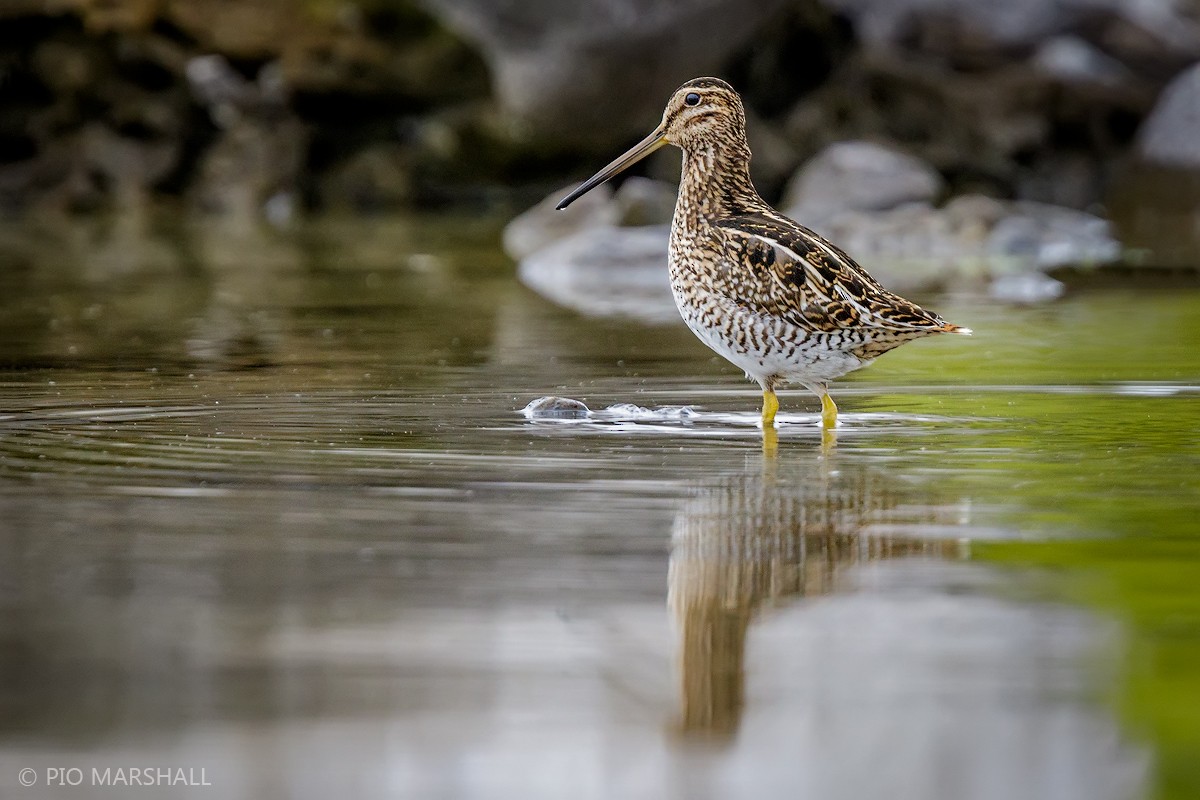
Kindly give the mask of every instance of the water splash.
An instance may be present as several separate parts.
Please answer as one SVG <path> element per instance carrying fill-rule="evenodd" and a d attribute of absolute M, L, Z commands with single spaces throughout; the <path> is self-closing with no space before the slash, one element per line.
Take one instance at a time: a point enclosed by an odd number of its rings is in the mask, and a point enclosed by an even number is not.
<path fill-rule="evenodd" d="M 521 412 L 528 420 L 581 420 L 611 422 L 628 422 L 693 421 L 699 414 L 692 406 L 666 406 L 658 408 L 645 408 L 632 403 L 619 403 L 594 411 L 581 401 L 571 398 L 545 396 L 531 401 Z"/>

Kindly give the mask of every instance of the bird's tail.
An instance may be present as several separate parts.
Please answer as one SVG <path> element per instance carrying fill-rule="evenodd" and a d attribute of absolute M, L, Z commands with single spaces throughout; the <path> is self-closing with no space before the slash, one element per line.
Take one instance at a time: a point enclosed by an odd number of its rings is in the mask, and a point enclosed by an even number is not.
<path fill-rule="evenodd" d="M 969 328 L 949 323 L 945 323 L 938 329 L 940 332 L 964 335 L 972 335 L 973 331 Z"/>

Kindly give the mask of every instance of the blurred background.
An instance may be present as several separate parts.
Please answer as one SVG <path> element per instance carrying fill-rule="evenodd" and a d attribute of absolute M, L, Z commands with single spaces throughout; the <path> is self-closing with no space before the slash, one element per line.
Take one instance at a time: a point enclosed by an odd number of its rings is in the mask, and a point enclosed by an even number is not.
<path fill-rule="evenodd" d="M 256 216 L 278 223 L 307 211 L 381 212 L 450 204 L 487 208 L 540 186 L 547 190 L 587 172 L 655 125 L 670 91 L 688 77 L 714 73 L 734 83 L 748 103 L 757 182 L 768 200 L 777 201 L 798 167 L 832 143 L 860 139 L 898 147 L 938 173 L 937 199 L 973 192 L 1092 210 L 1146 202 L 1128 171 L 1132 160 L 1195 168 L 1196 75 L 1186 71 L 1200 56 L 1197 5 L 1189 0 L 1031 0 L 998 6 L 967 0 L 769 0 L 750 9 L 736 2 L 624 0 L 570 4 L 489 1 L 181 0 L 16 0 L 4 4 L 0 74 L 0 205 L 6 212 L 95 213 L 169 204 L 202 214 Z M 649 168 L 668 175 L 674 155 Z"/>
<path fill-rule="evenodd" d="M 91 785 L 90 767 L 202 767 L 212 787 L 142 786 L 145 797 L 694 798 L 772 797 L 1073 800 L 1200 797 L 1200 4 L 1194 0 L 649 0 L 8 0 L 0 4 L 0 797 L 129 797 L 131 788 Z M 844 426 L 822 443 L 810 397 L 786 394 L 777 456 L 763 454 L 754 388 L 683 328 L 669 291 L 664 261 L 680 156 L 670 147 L 559 213 L 556 200 L 654 127 L 673 88 L 700 74 L 728 79 L 746 100 L 754 182 L 768 202 L 837 242 L 885 284 L 976 333 L 908 346 L 837 384 Z M 47 786 L 55 767 L 84 769 L 83 786 Z"/>

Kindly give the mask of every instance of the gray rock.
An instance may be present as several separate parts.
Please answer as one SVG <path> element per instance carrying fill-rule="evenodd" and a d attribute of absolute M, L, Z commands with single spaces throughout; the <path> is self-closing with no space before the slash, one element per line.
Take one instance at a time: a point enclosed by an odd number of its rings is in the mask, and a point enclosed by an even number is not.
<path fill-rule="evenodd" d="M 210 111 L 216 124 L 222 125 L 222 114 L 216 110 L 223 106 L 251 105 L 257 100 L 258 94 L 253 85 L 234 69 L 223 55 L 210 54 L 191 58 L 186 65 L 185 74 L 189 85 L 196 100 Z"/>
<path fill-rule="evenodd" d="M 607 184 L 592 190 L 562 212 L 554 207 L 574 186 L 556 192 L 516 218 L 504 229 L 503 242 L 506 252 L 519 263 L 518 276 L 527 286 L 557 304 L 594 317 L 625 316 L 651 323 L 665 323 L 678 319 L 666 270 L 669 229 L 676 193 L 674 185 L 637 177 L 627 179 L 615 193 Z"/>
<path fill-rule="evenodd" d="M 540 249 L 519 261 L 518 276 L 524 284 L 552 302 L 590 317 L 627 317 L 654 324 L 678 321 L 678 314 L 670 291 L 667 263 L 669 229 L 665 226 L 623 228 L 606 226 L 583 230 Z"/>
<path fill-rule="evenodd" d="M 923 41 L 913 32 L 925 29 L 940 34 L 940 44 L 945 47 L 965 49 L 987 47 L 998 49 L 1031 48 L 1050 37 L 1074 30 L 1096 29 L 1106 35 L 1110 50 L 1138 50 L 1152 48 L 1176 56 L 1195 51 L 1200 44 L 1200 32 L 1184 5 L 1172 0 L 1016 0 L 997 2 L 989 0 L 824 0 L 829 6 L 849 16 L 862 39 L 877 45 L 897 46 L 908 40 Z M 1131 36 L 1113 36 L 1114 30 L 1123 26 Z M 946 35 L 954 31 L 970 35 Z"/>
<path fill-rule="evenodd" d="M 1010 205 L 998 199 L 978 194 L 967 194 L 954 197 L 945 204 L 941 210 L 954 229 L 972 229 L 978 231 L 986 231 L 1006 217 L 1010 212 Z"/>
<path fill-rule="evenodd" d="M 496 95 L 503 111 L 537 137 L 548 137 L 605 148 L 618 146 L 632 136 L 646 133 L 658 121 L 669 93 L 687 78 L 714 72 L 784 5 L 784 0 L 764 0 L 749 6 L 739 0 L 680 0 L 670 3 L 653 0 L 586 0 L 564 4 L 550 0 L 422 0 L 422 4 L 451 29 L 477 45 L 489 65 Z"/>
<path fill-rule="evenodd" d="M 1025 201 L 1006 202 L 975 195 L 959 196 L 940 209 L 924 204 L 910 204 L 887 211 L 871 213 L 856 211 L 842 212 L 815 227 L 840 246 L 891 289 L 903 292 L 936 287 L 959 281 L 1039 272 L 1067 265 L 1098 265 L 1112 263 L 1120 259 L 1121 249 L 1106 220 L 1074 210 Z"/>
<path fill-rule="evenodd" d="M 850 17 L 860 35 L 868 41 L 880 44 L 894 44 L 901 40 L 913 27 L 934 16 L 954 22 L 992 40 L 1012 45 L 1028 44 L 1055 32 L 1062 24 L 1062 3 L 1054 0 L 1013 0 L 1001 3 L 984 0 L 825 0 L 829 5 Z"/>
<path fill-rule="evenodd" d="M 615 225 L 620 217 L 620 210 L 613 202 L 613 189 L 606 184 L 597 187 L 561 211 L 555 208 L 562 198 L 575 188 L 575 183 L 551 194 L 541 202 L 514 218 L 504 229 L 502 241 L 506 253 L 515 260 L 520 260 L 557 241 L 584 230 Z"/>
<path fill-rule="evenodd" d="M 545 396 L 532 401 L 521 411 L 527 419 L 583 419 L 588 417 L 591 413 L 589 408 L 581 401 L 573 399 L 554 396 Z"/>
<path fill-rule="evenodd" d="M 1139 131 L 1137 145 L 1138 154 L 1146 161 L 1195 169 L 1200 169 L 1200 62 L 1179 75 L 1164 89 L 1151 114 Z"/>
<path fill-rule="evenodd" d="M 1200 58 L 1200 27 L 1194 13 L 1175 0 L 939 0 L 825 0 L 851 20 L 858 43 L 828 82 L 804 96 L 785 118 L 786 131 L 798 148 L 813 152 L 834 138 L 905 142 L 905 147 L 943 173 L 980 191 L 1089 208 L 1104 202 L 1113 166 L 1128 154 L 1128 123 L 1149 113 L 1152 98 L 1167 78 Z"/>
<path fill-rule="evenodd" d="M 580 198 L 565 209 L 559 211 L 555 206 L 577 185 L 573 184 L 552 193 L 539 203 L 516 217 L 506 227 L 503 234 L 503 248 L 514 260 L 520 260 L 553 243 L 581 231 L 610 226 L 643 226 L 668 224 L 672 218 L 677 191 L 675 185 L 639 177 L 626 178 L 615 193 L 610 184 L 603 184 Z"/>
<path fill-rule="evenodd" d="M 1113 86 L 1128 82 L 1132 77 L 1130 70 L 1120 63 L 1080 37 L 1069 35 L 1051 38 L 1040 45 L 1033 56 L 1032 63 L 1043 72 L 1062 82 L 1090 85 Z"/>
<path fill-rule="evenodd" d="M 1017 305 L 1033 305 L 1049 302 L 1060 298 L 1065 290 L 1064 284 L 1042 273 L 1025 273 L 998 277 L 990 283 L 988 291 L 990 297 L 1001 302 Z"/>
<path fill-rule="evenodd" d="M 617 223 L 624 226 L 664 225 L 670 223 L 673 216 L 678 190 L 676 186 L 665 182 L 635 176 L 626 179 L 616 192 L 613 201 L 617 209 Z"/>
<path fill-rule="evenodd" d="M 925 201 L 903 202 L 881 209 L 845 208 L 823 216 L 813 227 L 847 251 L 890 288 L 902 292 L 934 288 L 964 281 L 989 283 L 995 296 L 1008 302 L 1043 302 L 1057 298 L 1059 291 L 1049 279 L 999 281 L 1007 276 L 1029 276 L 1060 266 L 1106 264 L 1120 259 L 1121 249 L 1107 221 L 1087 213 L 1030 201 L 1007 202 L 979 195 L 955 197 L 940 209 Z M 558 192 L 518 219 L 505 232 L 506 247 L 519 261 L 518 276 L 527 286 L 554 303 L 592 317 L 624 316 L 653 324 L 676 322 L 678 318 L 666 268 L 669 226 L 620 227 L 614 224 L 620 203 L 618 199 L 603 195 L 578 221 L 553 230 Z M 867 157 L 850 162 L 910 167 L 913 160 L 868 145 Z M 859 187 L 844 190 L 858 206 L 868 206 L 889 195 L 886 180 L 874 195 Z M 668 185 L 642 181 L 623 193 L 657 196 L 664 204 L 672 189 Z M 929 173 L 918 160 L 906 186 L 933 191 Z M 814 197 L 836 182 L 831 175 L 804 197 Z M 896 169 L 867 170 L 868 176 L 895 174 Z M 906 192 L 892 191 L 889 197 L 902 198 Z"/>
<path fill-rule="evenodd" d="M 949 282 L 986 274 L 988 266 L 982 256 L 982 244 L 986 237 L 986 225 L 976 220 L 958 222 L 944 211 L 923 203 L 914 203 L 879 212 L 844 211 L 813 226 L 817 231 L 834 242 L 889 288 L 901 292 L 939 287 Z"/>
<path fill-rule="evenodd" d="M 262 66 L 254 82 L 244 78 L 223 55 L 209 54 L 188 59 L 184 72 L 193 97 L 199 104 L 206 108 L 213 123 L 222 128 L 232 127 L 244 115 L 283 115 L 288 97 L 288 88 L 283 78 L 281 67 L 276 61 Z"/>
<path fill-rule="evenodd" d="M 990 256 L 1014 258 L 1029 263 L 1041 270 L 1072 265 L 1095 265 L 1115 262 L 1120 258 L 1121 249 L 1107 220 L 1085 212 L 1029 201 L 1019 201 L 1012 204 L 1010 213 L 993 225 L 985 248 Z"/>
<path fill-rule="evenodd" d="M 836 214 L 847 211 L 876 211 L 890 209 L 909 202 L 934 200 L 943 189 L 943 182 L 938 172 L 921 160 L 894 149 L 863 141 L 847 141 L 830 145 L 805 164 L 796 174 L 787 187 L 781 205 L 787 214 L 807 225 L 815 224 Z"/>

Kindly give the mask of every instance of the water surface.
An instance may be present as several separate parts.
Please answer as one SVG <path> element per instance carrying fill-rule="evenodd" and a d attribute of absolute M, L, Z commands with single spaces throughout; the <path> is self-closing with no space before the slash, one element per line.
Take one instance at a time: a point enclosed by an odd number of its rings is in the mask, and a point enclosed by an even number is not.
<path fill-rule="evenodd" d="M 1119 609 L 1067 604 L 1053 576 L 992 566 L 977 554 L 1017 543 L 1109 541 L 1134 553 L 1147 542 L 1184 541 L 1183 563 L 1193 563 L 1200 490 L 1200 294 L 1194 288 L 1081 290 L 1049 308 L 1006 308 L 969 296 L 919 298 L 977 335 L 910 344 L 837 385 L 843 423 L 834 442 L 822 441 L 813 398 L 785 392 L 776 455 L 764 456 L 754 388 L 678 326 L 581 318 L 518 285 L 489 225 L 416 220 L 373 224 L 321 223 L 289 235 L 197 228 L 149 239 L 87 229 L 42 240 L 9 237 L 0 276 L 0 767 L 5 797 L 61 797 L 61 789 L 15 784 L 21 767 L 202 767 L 213 789 L 155 787 L 153 796 L 292 797 L 510 797 L 1135 798 L 1153 790 L 1162 757 L 1153 735 L 1111 699 L 1120 693 L 1133 629 Z M 640 408 L 583 420 L 528 420 L 519 410 L 548 393 L 582 399 L 594 410 L 628 402 Z M 129 789 L 85 785 L 73 796 L 128 797 Z"/>

